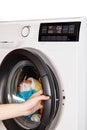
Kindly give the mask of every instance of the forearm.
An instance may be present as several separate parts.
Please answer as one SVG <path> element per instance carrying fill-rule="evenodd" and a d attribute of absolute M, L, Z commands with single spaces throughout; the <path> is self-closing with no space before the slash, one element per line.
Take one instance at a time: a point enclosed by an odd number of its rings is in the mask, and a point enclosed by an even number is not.
<path fill-rule="evenodd" d="M 49 99 L 49 97 L 44 95 L 42 95 L 42 91 L 38 91 L 37 93 L 33 94 L 33 96 L 31 96 L 31 98 L 27 100 L 27 101 L 20 104 L 1 104 L 0 107 L 0 120 L 4 120 L 13 118 L 22 116 L 26 116 L 31 114 L 38 110 L 39 108 L 40 110 L 43 106 L 41 103 L 42 100 L 44 100 L 44 101 Z"/>
<path fill-rule="evenodd" d="M 24 110 L 25 112 L 23 105 L 24 104 L 3 104 L 1 105 L 0 106 L 0 120 L 3 120 L 17 117 L 25 115 L 24 114 Z"/>

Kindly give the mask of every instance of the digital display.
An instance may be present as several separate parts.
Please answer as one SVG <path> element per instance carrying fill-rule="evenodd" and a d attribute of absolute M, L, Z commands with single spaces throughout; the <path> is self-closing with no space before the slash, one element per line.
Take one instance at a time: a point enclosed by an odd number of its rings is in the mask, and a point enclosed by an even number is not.
<path fill-rule="evenodd" d="M 57 33 L 62 33 L 62 26 L 49 26 L 48 29 L 48 34 L 49 34 L 52 33 L 50 34 Z"/>
<path fill-rule="evenodd" d="M 43 34 L 47 34 L 45 33 L 51 34 L 55 34 L 68 33 L 73 34 L 75 29 L 75 27 L 76 26 L 72 25 L 67 26 L 69 25 L 65 25 L 63 26 L 50 26 L 46 27 L 48 26 L 43 26 L 42 31 Z"/>
<path fill-rule="evenodd" d="M 79 36 L 80 24 L 82 22 L 65 22 L 61 23 L 41 23 L 40 27 L 39 36 L 39 41 L 78 41 L 79 40 Z"/>

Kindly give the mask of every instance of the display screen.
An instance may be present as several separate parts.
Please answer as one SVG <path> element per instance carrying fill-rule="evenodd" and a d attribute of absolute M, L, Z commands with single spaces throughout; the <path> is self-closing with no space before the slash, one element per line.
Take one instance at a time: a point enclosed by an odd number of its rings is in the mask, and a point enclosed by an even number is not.
<path fill-rule="evenodd" d="M 39 41 L 78 41 L 79 39 L 80 24 L 80 22 L 66 22 L 68 23 L 64 22 L 62 23 L 41 23 L 40 27 L 39 36 Z"/>
<path fill-rule="evenodd" d="M 61 33 L 62 31 L 62 26 L 49 26 L 48 29 L 48 34 L 57 33 Z"/>

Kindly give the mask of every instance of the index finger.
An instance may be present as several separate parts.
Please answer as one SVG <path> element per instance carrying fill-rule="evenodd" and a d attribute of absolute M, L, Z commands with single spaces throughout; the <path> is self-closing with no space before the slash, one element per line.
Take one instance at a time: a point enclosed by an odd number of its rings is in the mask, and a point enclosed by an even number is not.
<path fill-rule="evenodd" d="M 33 98 L 39 96 L 43 94 L 43 91 L 41 90 L 37 92 L 32 95 L 31 98 Z"/>
<path fill-rule="evenodd" d="M 36 100 L 40 101 L 43 100 L 49 100 L 51 98 L 49 96 L 41 95 L 37 97 L 36 96 Z"/>

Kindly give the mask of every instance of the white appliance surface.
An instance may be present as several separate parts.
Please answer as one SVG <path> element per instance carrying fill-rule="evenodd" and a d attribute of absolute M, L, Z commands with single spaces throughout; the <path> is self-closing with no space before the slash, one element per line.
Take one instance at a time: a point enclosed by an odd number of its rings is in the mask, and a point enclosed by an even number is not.
<path fill-rule="evenodd" d="M 86 124 L 87 118 L 87 113 L 86 111 L 87 107 L 87 103 L 86 98 L 87 98 L 86 94 L 87 90 L 87 66 L 87 39 L 87 35 L 86 37 L 87 31 L 87 19 L 83 17 L 84 18 L 57 19 L 48 20 L 26 21 L 3 22 L 0 23 L 0 61 L 1 63 L 3 59 L 7 54 L 7 53 L 13 50 L 18 48 L 29 47 L 33 48 L 38 49 L 42 52 L 48 57 L 55 69 L 57 73 L 60 83 L 61 91 L 63 90 L 65 91 L 61 93 L 67 98 L 60 104 L 62 104 L 61 109 L 60 118 L 56 117 L 55 121 L 51 124 L 50 130 L 54 130 L 54 126 L 56 130 L 87 130 L 87 122 Z M 81 22 L 79 41 L 77 42 L 38 42 L 38 38 L 40 23 L 59 22 L 75 22 L 73 21 L 78 22 L 77 21 Z M 4 126 L 0 123 L 0 130 L 6 130 Z M 25 26 L 29 26 L 29 30 L 25 29 L 26 30 L 22 30 Z M 27 35 L 29 33 L 28 37 L 23 37 L 23 35 Z"/>

